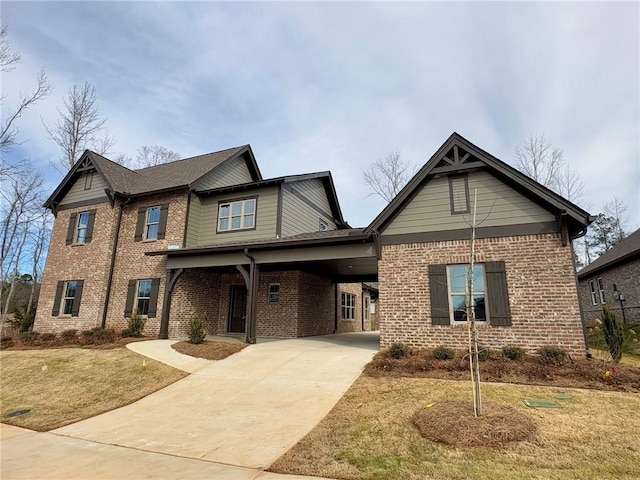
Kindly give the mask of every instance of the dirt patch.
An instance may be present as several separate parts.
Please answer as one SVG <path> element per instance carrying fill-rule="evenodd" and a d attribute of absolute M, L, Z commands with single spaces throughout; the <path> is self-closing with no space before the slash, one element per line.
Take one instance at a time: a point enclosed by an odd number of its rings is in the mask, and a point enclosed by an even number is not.
<path fill-rule="evenodd" d="M 539 356 L 527 355 L 520 361 L 509 360 L 499 352 L 491 352 L 489 359 L 480 363 L 481 381 L 520 384 L 580 388 L 640 393 L 640 367 L 623 364 L 617 365 L 598 359 L 568 359 L 564 365 L 546 365 Z M 399 359 L 393 359 L 386 350 L 379 352 L 365 368 L 365 373 L 370 376 L 379 377 L 420 377 L 450 380 L 470 380 L 469 363 L 462 352 L 456 352 L 456 356 L 451 360 L 435 360 L 431 349 L 414 350 L 410 356 Z"/>
<path fill-rule="evenodd" d="M 498 447 L 514 442 L 534 439 L 537 428 L 533 420 L 523 413 L 509 406 L 504 405 L 488 404 L 483 405 L 481 416 L 475 417 L 472 405 L 468 402 L 446 402 L 435 404 L 428 408 L 422 408 L 416 411 L 412 420 L 423 438 L 456 447 Z"/>
<path fill-rule="evenodd" d="M 180 353 L 194 357 L 210 360 L 221 360 L 231 355 L 240 351 L 245 348 L 248 344 L 240 343 L 219 342 L 213 341 L 206 341 L 200 344 L 193 344 L 187 341 L 182 341 L 172 345 L 172 348 Z"/>

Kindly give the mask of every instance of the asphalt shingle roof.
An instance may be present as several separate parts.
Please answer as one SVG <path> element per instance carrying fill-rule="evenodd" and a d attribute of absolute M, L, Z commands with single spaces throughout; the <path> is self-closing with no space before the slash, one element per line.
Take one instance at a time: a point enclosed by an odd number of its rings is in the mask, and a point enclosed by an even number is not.
<path fill-rule="evenodd" d="M 578 277 L 582 278 L 596 271 L 602 270 L 614 265 L 625 259 L 637 254 L 640 254 L 640 228 L 623 239 L 609 251 L 603 254 L 597 259 L 578 272 Z"/>

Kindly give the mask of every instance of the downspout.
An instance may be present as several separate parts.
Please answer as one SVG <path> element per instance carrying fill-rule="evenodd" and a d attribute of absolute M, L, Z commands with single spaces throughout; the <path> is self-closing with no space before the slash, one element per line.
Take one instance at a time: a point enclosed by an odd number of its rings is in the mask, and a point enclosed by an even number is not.
<path fill-rule="evenodd" d="M 115 261 L 120 230 L 123 212 L 123 206 L 130 202 L 130 197 L 127 197 L 125 201 L 121 202 L 120 205 L 114 240 L 112 248 L 109 272 L 108 277 L 104 304 L 101 324 L 101 328 L 106 328 L 106 322 L 109 304 L 115 266 Z M 114 203 L 115 201 L 115 193 L 114 195 Z"/>

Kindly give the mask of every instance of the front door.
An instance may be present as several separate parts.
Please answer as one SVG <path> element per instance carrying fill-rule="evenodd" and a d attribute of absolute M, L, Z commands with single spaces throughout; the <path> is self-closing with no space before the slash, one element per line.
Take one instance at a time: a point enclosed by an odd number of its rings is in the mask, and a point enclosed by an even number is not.
<path fill-rule="evenodd" d="M 230 306 L 229 311 L 228 332 L 231 333 L 245 333 L 247 291 L 244 286 L 231 286 L 230 295 Z"/>

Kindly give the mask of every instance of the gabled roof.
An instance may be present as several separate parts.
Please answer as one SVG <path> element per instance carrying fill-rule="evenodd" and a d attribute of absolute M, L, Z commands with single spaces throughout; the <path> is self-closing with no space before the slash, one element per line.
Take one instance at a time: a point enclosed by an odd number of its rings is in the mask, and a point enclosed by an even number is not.
<path fill-rule="evenodd" d="M 592 218 L 589 213 L 514 168 L 473 144 L 460 135 L 454 132 L 428 161 L 365 230 L 367 232 L 382 231 L 409 202 L 422 186 L 437 174 L 448 174 L 469 171 L 473 169 L 482 168 L 486 169 L 506 183 L 538 204 L 557 215 L 564 213 L 568 216 L 568 228 L 571 237 L 579 236 L 591 222 Z"/>
<path fill-rule="evenodd" d="M 242 146 L 180 160 L 155 166 L 135 170 L 131 170 L 87 149 L 46 202 L 44 206 L 52 208 L 56 201 L 61 199 L 73 184 L 75 177 L 88 168 L 95 167 L 103 177 L 112 193 L 116 193 L 128 196 L 136 196 L 175 189 L 183 187 L 188 187 L 208 173 L 227 161 L 242 155 L 247 154 L 249 171 L 254 179 L 261 181 L 262 177 L 250 146 Z"/>
<path fill-rule="evenodd" d="M 298 182 L 315 179 L 321 180 L 323 184 L 327 198 L 331 207 L 331 212 L 334 218 L 341 228 L 351 228 L 343 217 L 332 177 L 331 172 L 327 171 L 304 174 L 290 175 L 240 184 L 203 190 L 194 191 L 197 195 L 203 196 L 247 190 L 263 187 L 284 184 L 292 184 Z"/>
<path fill-rule="evenodd" d="M 578 278 L 581 279 L 598 272 L 603 271 L 616 266 L 626 261 L 636 258 L 640 258 L 640 228 L 628 236 L 624 238 L 610 250 L 604 253 L 593 262 L 588 265 L 578 272 Z"/>

